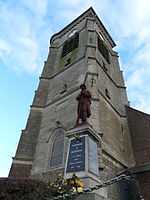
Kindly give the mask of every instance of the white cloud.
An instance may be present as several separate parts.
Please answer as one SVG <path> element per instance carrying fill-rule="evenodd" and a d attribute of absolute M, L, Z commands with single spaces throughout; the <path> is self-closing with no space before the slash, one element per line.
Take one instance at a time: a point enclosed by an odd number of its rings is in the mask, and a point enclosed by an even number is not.
<path fill-rule="evenodd" d="M 148 88 L 144 93 L 145 86 L 150 85 L 149 77 L 150 75 L 150 61 L 149 57 L 150 53 L 150 39 L 149 35 L 150 31 L 150 0 L 128 0 L 124 1 L 116 0 L 117 1 L 109 0 L 93 0 L 83 1 L 79 0 L 75 1 L 59 0 L 57 2 L 45 0 L 33 0 L 31 1 L 21 0 L 13 6 L 12 2 L 8 4 L 0 2 L 0 24 L 4 24 L 0 28 L 0 57 L 5 63 L 9 60 L 8 66 L 12 68 L 13 70 L 21 72 L 34 73 L 39 72 L 43 66 L 44 57 L 47 57 L 48 49 L 47 47 L 49 39 L 52 33 L 56 33 L 58 31 L 77 17 L 83 12 L 91 6 L 93 7 L 110 34 L 114 39 L 118 45 L 117 49 L 119 52 L 122 65 L 121 67 L 125 73 L 127 82 L 129 99 L 133 100 L 135 107 L 142 108 L 144 104 L 145 93 L 150 91 Z M 141 99 L 139 99 L 134 95 L 135 93 Z M 145 105 L 150 101 L 146 99 Z"/>
<path fill-rule="evenodd" d="M 78 0 L 74 1 L 75 0 L 71 0 L 67 1 L 69 0 L 65 0 L 61 1 L 61 0 L 59 2 L 62 6 L 73 7 L 75 8 L 75 6 L 79 6 L 84 2 L 82 0 Z"/>
<path fill-rule="evenodd" d="M 11 47 L 9 43 L 5 40 L 1 38 L 0 39 L 0 57 L 3 61 L 5 64 L 6 62 L 5 58 L 9 55 L 10 55 Z"/>
<path fill-rule="evenodd" d="M 130 97 L 132 107 L 134 107 L 134 108 L 147 113 L 150 113 L 150 96 L 148 94 L 150 93 L 150 89 L 148 87 L 144 87 L 143 90 L 139 89 L 138 88 L 138 87 L 133 89 L 129 89 L 129 88 L 128 86 L 129 92 L 128 90 L 128 94 Z"/>
<path fill-rule="evenodd" d="M 116 1 L 112 4 L 107 7 L 109 15 L 105 14 L 105 19 L 108 24 L 109 28 L 114 36 L 119 40 L 119 45 L 117 49 L 120 51 L 120 54 L 123 71 L 125 72 L 127 82 L 126 83 L 128 90 L 128 96 L 131 101 L 131 105 L 138 109 L 150 113 L 150 100 L 149 96 L 150 90 L 150 59 L 149 57 L 150 53 L 150 39 L 149 35 L 150 31 L 150 2 L 146 0 L 136 0 L 130 1 L 128 0 L 123 2 L 121 1 Z"/>
<path fill-rule="evenodd" d="M 47 11 L 48 4 L 48 0 L 41 0 L 43 1 L 39 0 L 33 0 L 31 1 L 21 0 L 21 5 L 22 3 L 23 7 L 29 10 L 35 15 L 39 18 L 40 17 L 44 17 L 46 15 Z"/>
<path fill-rule="evenodd" d="M 78 1 L 70 0 L 71 1 L 65 0 L 58 0 L 57 2 L 57 6 L 55 10 L 54 16 L 54 20 L 53 24 L 55 27 L 55 24 L 62 24 L 61 28 L 62 28 L 76 18 L 81 14 L 86 11 L 89 7 L 91 7 L 93 1 L 87 0 L 88 1 L 76 0 Z M 52 7 L 54 6 L 52 5 L 51 5 Z M 60 31 L 59 29 L 58 31 Z"/>
<path fill-rule="evenodd" d="M 39 72 L 43 66 L 44 58 L 45 55 L 48 50 L 47 45 L 48 47 L 48 41 L 51 33 L 50 26 L 48 28 L 46 23 L 43 19 L 47 12 L 47 0 L 41 1 L 26 1 L 22 0 L 20 4 L 15 5 L 10 3 L 10 4 L 0 3 L 0 24 L 4 24 L 0 28 L 0 38 L 2 38 L 0 41 L 1 46 L 0 49 L 0 57 L 7 67 L 16 71 L 20 73 L 25 72 L 32 74 L 33 73 L 39 73 Z"/>
<path fill-rule="evenodd" d="M 142 70 L 138 70 L 134 72 L 131 77 L 128 78 L 127 83 L 128 86 L 131 90 L 131 88 L 136 89 L 138 87 L 142 84 L 141 74 L 140 71 Z"/>
<path fill-rule="evenodd" d="M 22 37 L 18 37 L 16 42 L 13 47 L 13 51 L 11 55 L 11 60 L 12 58 L 14 62 L 13 69 L 18 72 L 27 71 L 25 72 L 31 73 L 35 72 L 38 68 L 39 67 L 37 61 L 38 61 L 37 59 L 39 56 L 39 52 L 38 45 L 35 41 L 28 37 L 24 37 L 20 36 Z"/>

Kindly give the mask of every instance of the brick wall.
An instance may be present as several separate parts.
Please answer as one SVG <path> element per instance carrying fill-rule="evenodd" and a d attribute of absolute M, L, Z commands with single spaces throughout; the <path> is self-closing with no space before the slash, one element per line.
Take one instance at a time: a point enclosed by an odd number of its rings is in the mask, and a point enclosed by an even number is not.
<path fill-rule="evenodd" d="M 130 131 L 132 141 L 132 145 L 135 158 L 136 162 L 137 165 L 141 164 L 148 163 L 150 162 L 150 115 L 144 113 L 137 110 L 133 109 L 129 107 L 126 107 L 128 120 Z"/>
<path fill-rule="evenodd" d="M 138 180 L 140 191 L 144 199 L 145 200 L 150 200 L 150 172 L 143 172 L 145 173 L 141 173 L 136 175 L 136 179 Z"/>
<path fill-rule="evenodd" d="M 134 155 L 135 157 L 136 165 L 133 169 L 133 174 L 134 172 L 139 185 L 139 189 L 142 196 L 143 196 L 144 200 L 150 200 L 150 115 L 144 113 L 137 110 L 133 109 L 129 107 L 126 107 L 128 120 L 130 131 L 131 136 L 132 144 Z"/>

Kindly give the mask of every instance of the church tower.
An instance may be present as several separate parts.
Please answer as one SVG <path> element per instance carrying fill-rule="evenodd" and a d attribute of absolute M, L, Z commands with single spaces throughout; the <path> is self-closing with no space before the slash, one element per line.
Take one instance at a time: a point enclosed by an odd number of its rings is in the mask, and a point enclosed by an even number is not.
<path fill-rule="evenodd" d="M 87 120 L 93 129 L 101 138 L 101 142 L 98 148 L 98 161 L 99 179 L 103 181 L 108 180 L 127 168 L 135 165 L 134 161 L 125 106 L 129 106 L 123 76 L 119 66 L 118 53 L 113 50 L 115 43 L 98 17 L 93 9 L 89 9 L 63 29 L 52 37 L 50 41 L 50 49 L 48 57 L 44 64 L 43 72 L 40 78 L 40 82 L 33 101 L 27 123 L 25 129 L 22 131 L 15 157 L 14 157 L 9 176 L 12 177 L 27 177 L 40 178 L 46 180 L 54 178 L 60 173 L 64 173 L 67 160 L 67 155 L 69 143 L 69 139 L 65 133 L 74 127 L 77 119 L 77 103 L 76 98 L 80 91 L 80 85 L 84 83 L 92 95 L 91 102 L 91 117 Z M 120 189 L 115 185 L 107 189 L 108 199 L 120 199 Z"/>

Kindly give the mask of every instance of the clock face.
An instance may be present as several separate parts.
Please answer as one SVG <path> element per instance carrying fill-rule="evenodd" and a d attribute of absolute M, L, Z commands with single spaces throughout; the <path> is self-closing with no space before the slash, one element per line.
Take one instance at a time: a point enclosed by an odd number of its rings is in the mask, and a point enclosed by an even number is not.
<path fill-rule="evenodd" d="M 73 36 L 77 31 L 75 28 L 74 31 L 73 29 L 69 35 L 69 38 Z"/>

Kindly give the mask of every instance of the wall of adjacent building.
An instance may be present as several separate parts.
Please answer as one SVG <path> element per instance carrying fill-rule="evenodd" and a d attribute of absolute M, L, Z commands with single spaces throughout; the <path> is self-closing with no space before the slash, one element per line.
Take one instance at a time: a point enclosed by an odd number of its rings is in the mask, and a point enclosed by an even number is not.
<path fill-rule="evenodd" d="M 150 196 L 150 115 L 147 114 L 134 109 L 129 107 L 126 107 L 127 112 L 128 120 L 132 142 L 133 150 L 135 158 L 136 163 L 135 167 L 134 167 L 128 170 L 132 171 L 136 178 L 138 182 L 140 191 L 144 199 L 144 200 L 148 200 Z"/>

